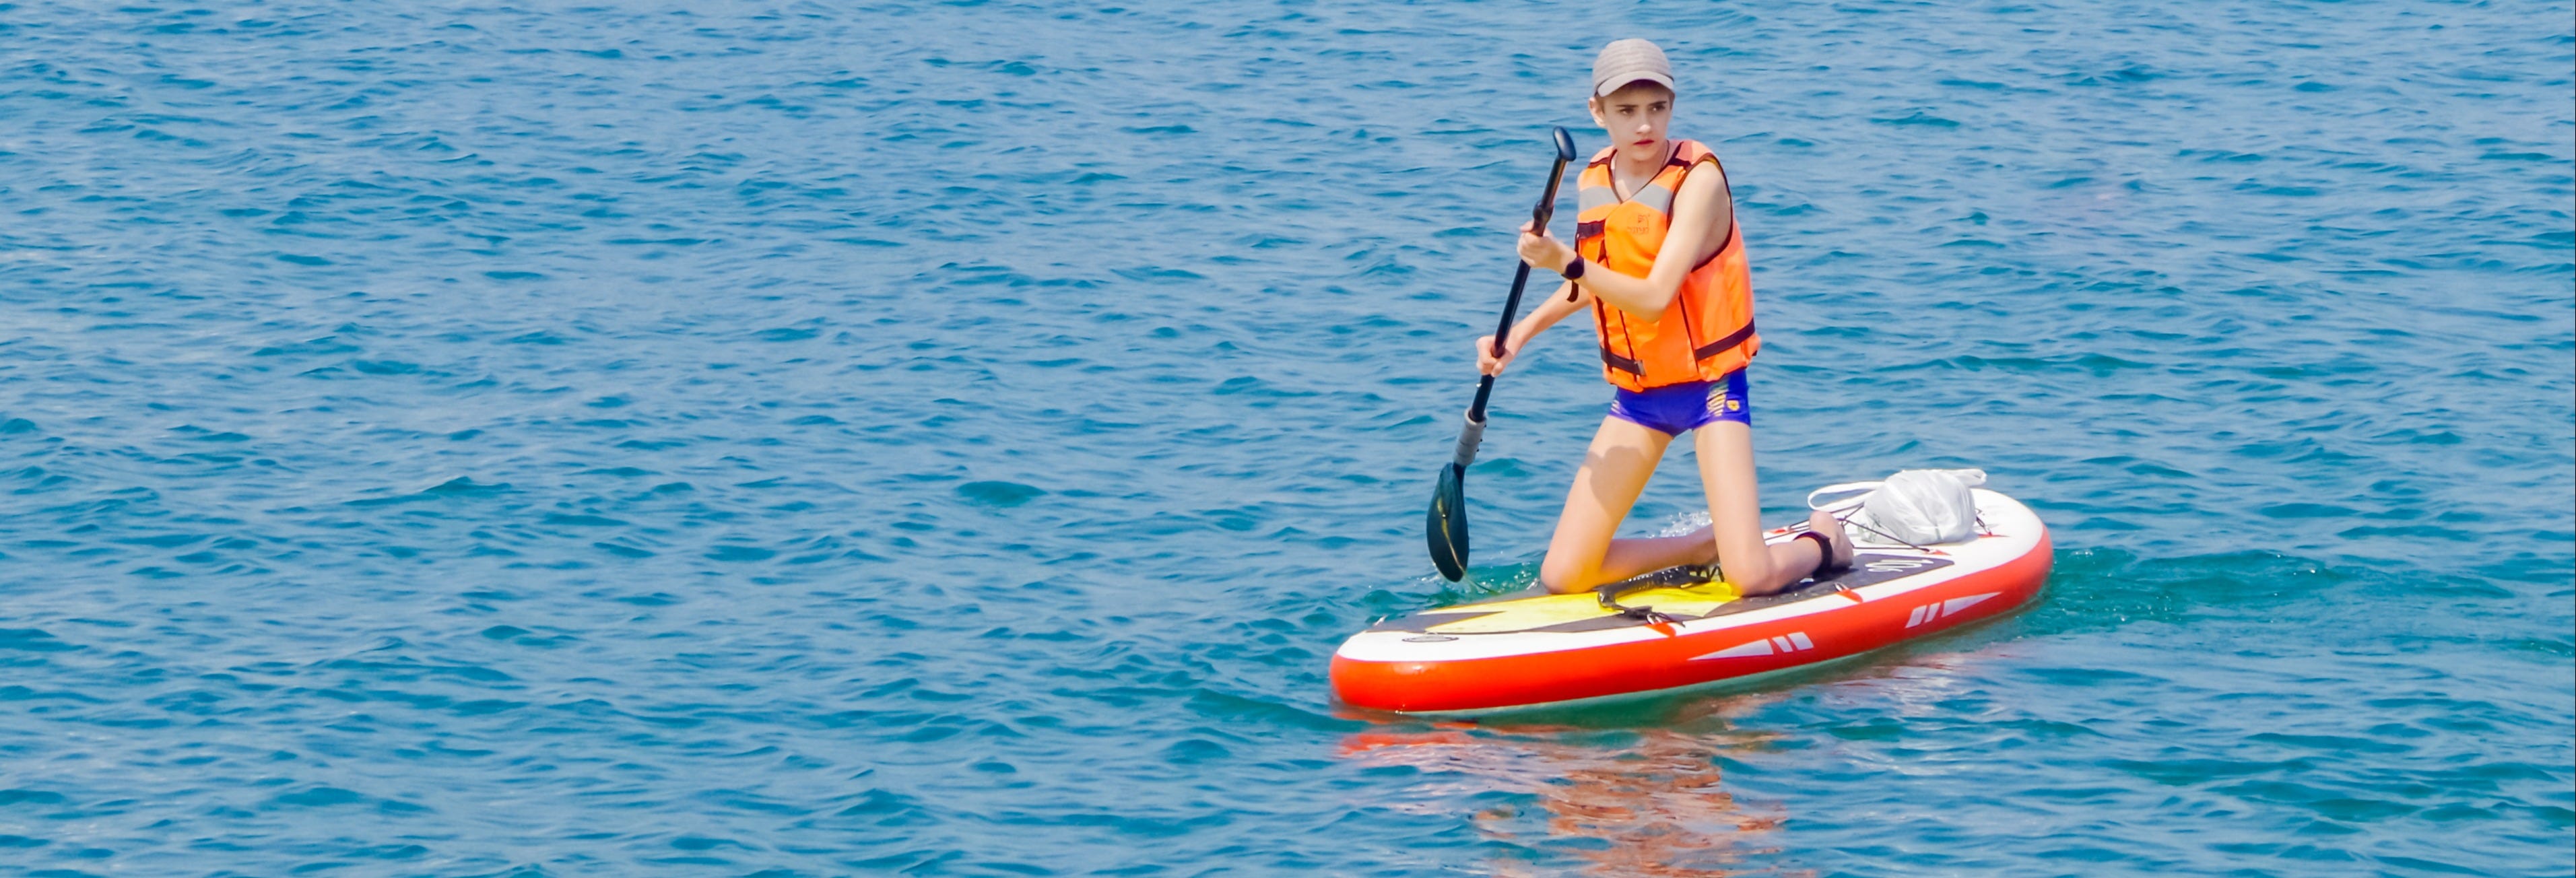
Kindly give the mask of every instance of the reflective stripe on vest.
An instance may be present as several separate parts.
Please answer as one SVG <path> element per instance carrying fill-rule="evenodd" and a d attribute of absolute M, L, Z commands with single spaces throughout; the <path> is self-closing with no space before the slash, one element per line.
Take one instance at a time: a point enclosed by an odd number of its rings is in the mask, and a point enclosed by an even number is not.
<path fill-rule="evenodd" d="M 1656 321 L 1641 320 L 1596 298 L 1594 312 L 1607 381 L 1631 390 L 1718 379 L 1743 368 L 1760 348 L 1753 322 L 1752 291 L 1739 228 L 1731 216 L 1725 242 L 1686 275 L 1674 301 Z M 1651 272 L 1670 228 L 1672 203 L 1688 174 L 1704 163 L 1724 172 L 1712 153 L 1696 141 L 1681 140 L 1666 166 L 1629 198 L 1621 199 L 1614 190 L 1610 165 L 1615 149 L 1604 149 L 1583 169 L 1578 186 L 1577 250 L 1595 267 L 1642 279 Z"/>

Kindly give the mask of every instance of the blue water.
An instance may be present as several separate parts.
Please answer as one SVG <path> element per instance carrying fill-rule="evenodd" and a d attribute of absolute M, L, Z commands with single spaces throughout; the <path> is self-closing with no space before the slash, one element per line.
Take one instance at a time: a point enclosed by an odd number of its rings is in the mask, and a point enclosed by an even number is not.
<path fill-rule="evenodd" d="M 2576 863 L 2576 19 L 2569 3 L 1909 4 L 1390 5 L 1228 1 L 1149 5 L 323 4 L 0 6 L 0 772 L 0 875 L 2082 874 L 2568 874 Z M 1722 153 L 1740 199 L 1767 343 L 1752 384 L 1766 508 L 1786 520 L 1811 486 L 1917 466 L 1980 465 L 2052 524 L 2058 570 L 2040 602 L 2010 619 L 1743 693 L 1659 699 L 1536 725 L 1430 725 L 1337 708 L 1324 675 L 1334 645 L 1376 617 L 1526 584 L 1605 391 L 1578 323 L 1542 340 L 1503 381 L 1470 492 L 1479 566 L 1469 586 L 1431 576 L 1421 511 L 1473 384 L 1467 340 L 1491 325 L 1555 123 L 1599 146 L 1578 105 L 1593 47 L 1630 34 L 1661 40 L 1684 81 L 1676 128 Z M 1685 526 L 1700 495 L 1685 455 L 1647 493 L 1631 530 Z"/>

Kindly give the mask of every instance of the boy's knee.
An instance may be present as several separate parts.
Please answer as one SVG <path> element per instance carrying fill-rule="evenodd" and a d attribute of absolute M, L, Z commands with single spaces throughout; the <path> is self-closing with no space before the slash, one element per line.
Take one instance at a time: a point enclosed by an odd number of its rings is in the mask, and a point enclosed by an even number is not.
<path fill-rule="evenodd" d="M 1580 564 L 1562 559 L 1558 553 L 1550 553 L 1542 562 L 1539 575 L 1540 583 L 1553 593 L 1567 593 L 1580 591 L 1589 586 L 1587 581 L 1592 572 Z"/>

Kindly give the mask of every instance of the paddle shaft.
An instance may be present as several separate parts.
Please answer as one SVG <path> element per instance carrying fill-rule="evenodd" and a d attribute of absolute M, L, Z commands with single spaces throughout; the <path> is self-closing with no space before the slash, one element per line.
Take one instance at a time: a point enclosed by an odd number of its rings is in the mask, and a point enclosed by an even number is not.
<path fill-rule="evenodd" d="M 1504 339 L 1508 336 L 1531 267 L 1525 263 L 1518 267 L 1510 298 L 1502 314 L 1502 319 L 1494 337 L 1493 354 L 1499 358 L 1505 353 Z M 1467 415 L 1469 421 L 1480 424 L 1486 421 L 1487 404 L 1497 376 L 1488 374 L 1481 377 L 1477 393 Z"/>
<path fill-rule="evenodd" d="M 1492 353 L 1499 359 L 1506 351 L 1506 343 L 1533 268 L 1525 261 L 1518 264 L 1506 303 L 1493 336 Z M 1544 194 L 1532 210 L 1532 229 L 1544 237 L 1553 212 L 1563 173 L 1569 161 L 1560 155 L 1553 163 Z M 1486 419 L 1487 405 L 1497 376 L 1488 374 L 1481 378 L 1478 390 L 1466 417 L 1479 439 Z M 1474 445 L 1468 442 L 1466 434 L 1462 434 L 1458 462 L 1462 465 L 1473 461 Z"/>

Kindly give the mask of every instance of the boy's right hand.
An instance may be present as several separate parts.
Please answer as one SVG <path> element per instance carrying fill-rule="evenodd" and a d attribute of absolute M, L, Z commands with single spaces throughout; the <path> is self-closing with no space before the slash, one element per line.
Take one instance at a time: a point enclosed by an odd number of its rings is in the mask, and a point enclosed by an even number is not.
<path fill-rule="evenodd" d="M 1480 373 L 1490 376 L 1499 376 L 1517 354 L 1517 346 L 1508 346 L 1499 358 L 1494 353 L 1494 337 L 1490 335 L 1479 337 L 1475 342 Z"/>

